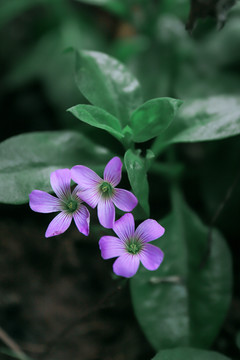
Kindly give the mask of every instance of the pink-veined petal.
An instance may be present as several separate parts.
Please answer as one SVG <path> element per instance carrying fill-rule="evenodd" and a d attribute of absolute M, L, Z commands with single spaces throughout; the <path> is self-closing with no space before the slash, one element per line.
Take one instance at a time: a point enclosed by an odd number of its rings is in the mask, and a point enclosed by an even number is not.
<path fill-rule="evenodd" d="M 116 207 L 123 211 L 129 212 L 133 210 L 136 206 L 138 203 L 138 201 L 134 194 L 129 191 L 123 189 L 119 189 L 117 188 L 115 189 L 114 190 L 114 195 L 112 199 Z"/>
<path fill-rule="evenodd" d="M 102 182 L 102 180 L 94 171 L 89 168 L 85 166 L 79 165 L 75 166 L 71 169 L 71 174 L 72 178 L 79 186 L 82 190 L 91 189 L 89 188 L 97 187 L 95 186 Z"/>
<path fill-rule="evenodd" d="M 135 232 L 135 235 L 144 242 L 149 242 L 157 239 L 163 235 L 165 231 L 165 229 L 156 221 L 152 219 L 148 219 L 141 223 L 137 228 Z"/>
<path fill-rule="evenodd" d="M 50 223 L 46 231 L 45 236 L 46 238 L 58 235 L 64 233 L 69 227 L 71 223 L 72 219 L 72 215 L 69 214 L 64 211 L 63 211 L 55 217 Z"/>
<path fill-rule="evenodd" d="M 103 259 L 108 259 L 116 257 L 121 255 L 125 253 L 125 247 L 122 241 L 116 237 L 110 236 L 102 236 L 99 242 L 99 247 L 101 251 L 101 255 Z"/>
<path fill-rule="evenodd" d="M 114 223 L 113 228 L 114 232 L 118 235 L 119 238 L 125 242 L 131 238 L 132 236 L 133 238 L 135 227 L 134 218 L 132 214 L 129 213 L 124 215 L 121 218 Z"/>
<path fill-rule="evenodd" d="M 117 258 L 113 265 L 113 270 L 116 275 L 122 276 L 128 278 L 129 278 L 135 275 L 138 269 L 140 262 L 139 256 L 138 255 L 124 254 L 125 255 L 121 255 L 118 259 Z"/>
<path fill-rule="evenodd" d="M 29 195 L 29 205 L 32 210 L 36 212 L 45 213 L 49 213 L 53 212 L 60 211 L 62 210 L 61 201 L 57 198 L 43 191 L 37 190 L 33 190 Z"/>
<path fill-rule="evenodd" d="M 82 190 L 78 184 L 77 187 L 76 185 L 72 192 L 72 197 L 73 197 L 77 196 L 76 197 L 81 200 L 81 196 L 80 195 Z"/>
<path fill-rule="evenodd" d="M 163 260 L 164 254 L 161 249 L 156 246 L 152 245 L 147 243 L 142 250 L 139 255 L 141 261 L 145 268 L 152 271 L 157 269 L 159 267 Z"/>
<path fill-rule="evenodd" d="M 115 157 L 111 159 L 106 166 L 104 172 L 104 180 L 105 180 L 111 184 L 114 187 L 118 185 L 121 179 L 122 163 L 119 157 Z"/>
<path fill-rule="evenodd" d="M 64 199 L 70 196 L 71 192 L 70 183 L 71 185 L 71 173 L 69 169 L 60 169 L 51 173 L 50 178 L 50 180 L 52 188 L 56 194 L 60 199 Z"/>
<path fill-rule="evenodd" d="M 111 199 L 105 199 L 101 198 L 99 203 L 98 204 L 97 213 L 98 211 L 98 218 L 101 225 L 106 228 L 112 228 L 115 220 L 115 209 Z"/>
<path fill-rule="evenodd" d="M 98 188 L 94 187 L 93 188 L 86 190 L 77 192 L 77 196 L 82 200 L 87 203 L 87 204 L 93 208 L 95 208 L 99 202 L 101 197 L 100 193 L 99 192 Z"/>
<path fill-rule="evenodd" d="M 90 214 L 87 208 L 83 205 L 81 205 L 79 209 L 75 212 L 73 213 L 73 217 L 76 225 L 79 231 L 80 232 L 86 236 L 90 235 L 89 234 L 89 233 Z"/>

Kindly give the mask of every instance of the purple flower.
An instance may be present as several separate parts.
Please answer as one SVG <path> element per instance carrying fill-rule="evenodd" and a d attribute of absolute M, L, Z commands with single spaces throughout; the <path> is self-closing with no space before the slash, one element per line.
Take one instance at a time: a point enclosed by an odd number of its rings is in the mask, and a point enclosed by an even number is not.
<path fill-rule="evenodd" d="M 136 274 L 139 266 L 140 262 L 149 270 L 156 270 L 160 265 L 163 259 L 164 255 L 161 249 L 148 243 L 164 235 L 165 230 L 157 221 L 150 219 L 146 220 L 139 225 L 135 232 L 134 218 L 132 214 L 126 214 L 114 223 L 113 228 L 118 237 L 108 236 L 104 236 L 99 240 L 99 245 L 103 259 L 108 259 L 118 257 L 113 264 L 113 271 L 118 275 L 128 278 Z"/>
<path fill-rule="evenodd" d="M 55 197 L 43 191 L 37 190 L 32 191 L 29 196 L 30 201 L 29 202 L 30 207 L 33 211 L 43 213 L 48 213 L 60 211 L 60 212 L 50 223 L 45 233 L 45 237 L 50 237 L 64 233 L 69 227 L 73 218 L 78 229 L 81 233 L 87 236 L 89 233 L 89 229 L 90 215 L 88 210 L 82 203 L 82 201 L 77 194 L 80 188 L 76 187 L 71 193 L 71 173 L 69 169 L 60 169 L 51 173 L 50 180 L 52 188 L 58 197 Z"/>
<path fill-rule="evenodd" d="M 128 212 L 132 211 L 134 209 L 138 202 L 137 198 L 130 192 L 123 189 L 115 188 L 119 183 L 121 179 L 122 162 L 119 157 L 114 157 L 107 164 L 104 171 L 104 179 L 102 179 L 93 171 L 87 167 L 80 165 L 74 166 L 71 171 L 72 179 L 78 184 L 80 189 L 84 191 L 81 192 L 81 198 L 94 209 L 98 204 L 98 217 L 101 225 L 107 228 L 112 228 L 115 220 L 115 209 L 114 205 L 121 210 Z"/>

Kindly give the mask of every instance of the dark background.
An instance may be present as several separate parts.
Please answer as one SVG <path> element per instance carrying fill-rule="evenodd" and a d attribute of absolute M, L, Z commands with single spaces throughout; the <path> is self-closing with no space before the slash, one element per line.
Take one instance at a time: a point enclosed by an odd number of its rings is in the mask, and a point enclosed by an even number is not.
<path fill-rule="evenodd" d="M 211 9 L 202 15 L 201 11 L 192 8 L 190 17 L 190 4 L 186 2 L 162 8 L 163 21 L 157 30 L 152 28 L 151 8 L 145 17 L 141 18 L 141 12 L 135 3 L 131 10 L 130 19 L 108 9 L 72 1 L 57 1 L 18 2 L 24 5 L 4 7 L 7 2 L 1 1 L 0 6 L 0 71 L 1 141 L 18 134 L 35 131 L 67 129 L 77 129 L 101 143 L 108 141 L 111 147 L 115 149 L 115 144 L 108 135 L 100 136 L 78 122 L 64 110 L 78 103 L 87 102 L 80 93 L 74 81 L 74 57 L 70 50 L 72 46 L 106 52 L 125 62 L 140 80 L 145 90 L 145 99 L 160 96 L 175 96 L 181 98 L 224 93 L 229 94 L 239 94 L 240 67 L 240 42 L 239 7 L 231 10 L 228 20 L 223 30 L 218 31 L 217 13 Z M 0 327 L 18 343 L 22 350 L 34 359 L 59 360 L 74 359 L 91 360 L 95 359 L 114 360 L 128 359 L 139 360 L 149 359 L 155 354 L 144 336 L 133 314 L 128 285 L 119 291 L 117 281 L 111 275 L 111 263 L 102 260 L 96 246 L 102 232 L 97 228 L 98 238 L 92 234 L 87 240 L 79 235 L 77 229 L 72 226 L 65 235 L 49 239 L 43 237 L 52 216 L 33 213 L 27 205 L 0 205 Z M 205 223 L 209 224 L 219 205 L 224 199 L 227 192 L 235 184 L 231 195 L 214 225 L 220 229 L 227 240 L 233 256 L 234 290 L 232 304 L 222 329 L 212 348 L 234 359 L 239 359 L 240 335 L 239 236 L 240 186 L 236 180 L 239 173 L 239 153 L 240 137 L 220 141 L 176 146 L 177 159 L 184 163 L 185 169 L 182 179 L 182 187 L 187 201 Z M 159 210 L 154 194 L 150 190 L 151 217 L 159 219 L 165 215 L 169 208 L 169 201 L 165 190 L 166 180 L 151 176 L 150 189 L 157 185 L 161 188 L 162 210 Z M 193 30 L 193 25 L 198 17 L 203 17 Z M 180 22 L 182 34 L 178 34 L 177 26 Z M 192 32 L 191 36 L 184 28 L 185 24 Z M 0 359 L 9 359 L 8 355 L 1 354 Z M 97 221 L 93 218 L 92 226 L 97 227 Z M 66 333 L 58 336 L 64 328 Z M 216 49 L 210 48 L 214 42 Z"/>

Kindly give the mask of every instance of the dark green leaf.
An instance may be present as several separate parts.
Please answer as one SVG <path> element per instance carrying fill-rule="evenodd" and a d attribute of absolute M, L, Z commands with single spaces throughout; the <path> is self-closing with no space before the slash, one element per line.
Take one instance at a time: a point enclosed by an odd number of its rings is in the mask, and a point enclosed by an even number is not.
<path fill-rule="evenodd" d="M 122 131 L 120 123 L 118 119 L 101 108 L 89 105 L 76 105 L 68 110 L 80 120 L 88 124 L 101 129 L 108 131 L 111 135 L 115 136 L 118 140 L 121 140 L 124 136 L 122 133 Z"/>
<path fill-rule="evenodd" d="M 217 17 L 216 18 L 218 22 L 218 26 L 221 28 L 224 24 L 226 20 L 227 14 L 229 10 L 236 2 L 236 0 L 210 0 L 206 1 L 198 0 L 194 0 L 196 1 L 191 1 L 191 8 L 188 21 L 186 28 L 191 31 L 194 27 L 196 23 L 199 18 L 213 17 Z"/>
<path fill-rule="evenodd" d="M 171 14 L 171 16 L 175 15 L 175 16 L 179 18 L 179 17 L 185 20 L 186 20 L 187 16 L 189 12 L 190 6 L 190 1 L 188 0 L 162 0 L 160 3 L 160 9 L 161 13 L 165 13 L 164 12 Z"/>
<path fill-rule="evenodd" d="M 207 99 L 186 101 L 180 110 L 175 121 L 170 125 L 166 132 L 157 139 L 152 148 L 153 152 L 157 154 L 161 151 L 162 147 L 172 143 L 208 141 L 221 139 L 240 134 L 240 97 L 235 97 L 218 96 L 216 97 L 211 97 Z"/>
<path fill-rule="evenodd" d="M 170 98 L 156 98 L 148 101 L 135 110 L 131 116 L 130 123 L 133 130 L 133 140 L 136 142 L 144 142 L 158 136 L 169 126 L 173 119 L 178 109 L 181 105 L 182 101 Z"/>
<path fill-rule="evenodd" d="M 124 162 L 128 175 L 129 180 L 132 188 L 146 216 L 149 216 L 149 212 L 150 212 L 148 199 L 149 191 L 149 187 L 148 183 L 147 176 L 144 159 L 142 159 L 137 151 L 135 152 L 129 149 L 125 154 L 124 158 Z"/>
<path fill-rule="evenodd" d="M 137 80 L 129 71 L 125 66 L 115 59 L 101 52 L 86 51 L 77 52 L 76 71 L 76 78 L 78 87 L 84 96 L 94 105 L 102 108 L 118 118 L 124 127 L 128 122 L 130 114 L 134 109 L 140 105 L 141 101 L 141 91 L 140 86 Z"/>
<path fill-rule="evenodd" d="M 106 148 L 96 145 L 79 133 L 67 131 L 61 131 L 57 132 L 42 132 L 25 134 L 13 137 L 5 141 L 0 144 L 0 202 L 12 204 L 20 204 L 28 202 L 28 196 L 31 191 L 35 189 L 50 191 L 51 189 L 49 178 L 50 173 L 55 170 L 61 168 L 70 168 L 75 165 L 80 164 L 88 166 L 97 171 L 102 171 L 108 160 L 109 161 L 112 155 Z"/>
<path fill-rule="evenodd" d="M 223 355 L 213 351 L 207 351 L 198 349 L 188 348 L 175 348 L 177 349 L 165 350 L 161 351 L 151 360 L 229 360 L 231 359 Z"/>
<path fill-rule="evenodd" d="M 131 290 L 135 313 L 144 332 L 150 342 L 156 350 L 180 346 L 209 347 L 214 340 L 225 318 L 231 300 L 232 278 L 232 272 L 231 255 L 224 239 L 218 231 L 214 230 L 212 236 L 211 252 L 206 261 L 205 266 L 201 267 L 202 260 L 206 254 L 208 229 L 185 203 L 181 197 L 177 194 L 173 213 L 160 223 L 166 230 L 164 237 L 153 243 L 163 249 L 165 256 L 164 261 L 157 271 L 151 272 L 141 268 L 137 275 L 131 279 Z"/>
<path fill-rule="evenodd" d="M 46 3 L 46 0 L 35 0 L 34 2 L 31 0 L 12 0 L 10 1 L 1 1 L 0 8 L 0 26 L 4 25 L 8 22 L 12 20 L 17 16 L 21 14 L 30 8 L 34 7 L 37 5 Z"/>

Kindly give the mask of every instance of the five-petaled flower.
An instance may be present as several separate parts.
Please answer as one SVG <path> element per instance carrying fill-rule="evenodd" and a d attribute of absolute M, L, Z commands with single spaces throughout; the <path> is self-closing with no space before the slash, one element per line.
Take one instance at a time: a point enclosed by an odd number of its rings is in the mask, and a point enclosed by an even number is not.
<path fill-rule="evenodd" d="M 57 198 L 43 191 L 37 190 L 32 191 L 29 196 L 30 201 L 29 202 L 30 207 L 33 211 L 43 213 L 60 212 L 50 223 L 46 231 L 45 236 L 50 237 L 64 233 L 70 225 L 73 218 L 79 231 L 88 237 L 89 231 L 90 214 L 88 210 L 82 203 L 82 201 L 79 196 L 79 189 L 77 186 L 71 193 L 71 173 L 69 169 L 60 169 L 51 173 L 50 178 L 50 182 L 53 189 L 57 196 Z"/>
<path fill-rule="evenodd" d="M 114 205 L 121 210 L 128 212 L 132 211 L 134 209 L 138 202 L 137 198 L 129 191 L 123 189 L 115 188 L 119 183 L 121 179 L 122 162 L 119 157 L 114 157 L 107 164 L 104 171 L 104 179 L 102 179 L 92 170 L 87 167 L 80 165 L 74 166 L 71 170 L 72 179 L 77 183 L 81 192 L 81 198 L 89 205 L 93 208 L 97 206 L 99 222 L 106 228 L 112 228 L 115 220 L 115 209 Z"/>
<path fill-rule="evenodd" d="M 114 223 L 113 228 L 114 232 L 117 234 L 118 238 L 113 236 L 102 236 L 99 242 L 99 245 L 103 259 L 108 259 L 118 257 L 113 264 L 113 271 L 118 275 L 128 278 L 133 276 L 137 272 L 140 262 L 149 270 L 156 270 L 160 265 L 163 259 L 164 255 L 161 249 L 153 245 L 149 244 L 149 242 L 157 239 L 163 235 L 165 230 L 157 221 L 150 219 L 146 220 L 139 225 L 135 232 L 134 218 L 132 214 L 126 214 Z"/>

